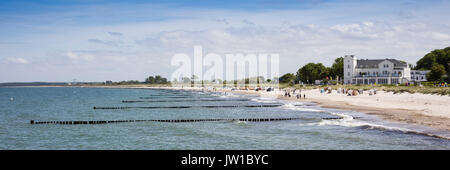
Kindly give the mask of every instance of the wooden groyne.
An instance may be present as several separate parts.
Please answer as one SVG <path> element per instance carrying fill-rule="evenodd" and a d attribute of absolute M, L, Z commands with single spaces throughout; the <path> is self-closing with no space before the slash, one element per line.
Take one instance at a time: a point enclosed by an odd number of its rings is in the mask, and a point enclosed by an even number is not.
<path fill-rule="evenodd" d="M 98 107 L 94 106 L 93 109 L 174 109 L 193 108 L 223 108 L 242 107 L 278 107 L 283 106 L 279 104 L 273 105 L 219 105 L 201 106 L 135 106 L 117 107 Z"/>
<path fill-rule="evenodd" d="M 214 96 L 194 96 L 190 95 L 192 96 L 147 96 L 139 97 L 139 99 L 154 99 L 169 98 L 181 98 L 179 99 L 184 98 L 214 98 Z"/>
<path fill-rule="evenodd" d="M 122 103 L 131 103 L 148 102 L 190 102 L 203 101 L 210 102 L 227 101 L 250 101 L 250 99 L 186 99 L 184 100 L 122 100 Z"/>
<path fill-rule="evenodd" d="M 304 119 L 308 119 L 306 118 L 246 118 L 242 119 L 243 118 L 239 119 L 193 119 L 171 120 L 110 120 L 104 121 L 106 120 L 88 121 L 38 121 L 30 120 L 30 124 L 54 124 L 69 125 L 73 125 L 94 124 L 100 124 L 117 123 L 138 122 L 157 122 L 178 123 L 199 122 L 206 122 L 227 121 L 236 121 L 255 122 L 259 122 L 280 121 L 295 120 Z M 340 117 L 330 117 L 326 118 L 321 118 L 326 120 L 335 119 L 343 119 Z"/>
<path fill-rule="evenodd" d="M 151 94 L 146 96 L 151 97 L 167 97 L 182 96 L 195 96 L 191 94 Z"/>

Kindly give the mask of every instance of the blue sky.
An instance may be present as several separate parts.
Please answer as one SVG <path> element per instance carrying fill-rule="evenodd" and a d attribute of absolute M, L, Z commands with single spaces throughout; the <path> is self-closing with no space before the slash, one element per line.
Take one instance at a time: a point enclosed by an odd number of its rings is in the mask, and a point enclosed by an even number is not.
<path fill-rule="evenodd" d="M 296 72 L 298 68 L 309 62 L 321 62 L 328 66 L 332 64 L 334 58 L 352 53 L 361 58 L 395 58 L 414 63 L 425 54 L 431 50 L 450 46 L 450 23 L 448 22 L 450 2 L 442 0 L 422 1 L 354 1 L 332 0 L 286 0 L 216 1 L 212 0 L 190 1 L 120 1 L 92 0 L 66 1 L 42 0 L 34 1 L 0 1 L 0 82 L 31 81 L 70 81 L 75 78 L 81 81 L 130 80 L 143 80 L 146 76 L 154 74 L 170 76 L 175 67 L 170 66 L 170 57 L 177 53 L 193 54 L 193 45 L 202 45 L 205 53 L 212 52 L 221 54 L 232 53 L 280 53 L 280 73 Z"/>

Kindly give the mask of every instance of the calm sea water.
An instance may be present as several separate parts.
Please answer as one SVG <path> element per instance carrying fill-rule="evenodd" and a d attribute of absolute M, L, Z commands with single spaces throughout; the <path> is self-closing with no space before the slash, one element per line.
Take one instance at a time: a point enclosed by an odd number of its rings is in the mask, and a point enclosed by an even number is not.
<path fill-rule="evenodd" d="M 320 108 L 310 103 L 279 101 L 274 99 L 219 93 L 204 93 L 198 92 L 139 89 L 72 88 L 0 88 L 0 149 L 450 149 L 450 140 L 429 136 L 425 134 L 435 134 L 446 137 L 450 136 L 448 132 L 437 131 L 423 127 L 382 121 L 375 117 L 355 112 Z M 197 119 L 222 118 L 226 119 L 249 118 L 287 118 L 296 117 L 303 119 L 286 121 L 256 122 L 223 121 L 213 122 L 170 123 L 156 122 L 140 122 L 107 124 L 85 125 L 30 124 L 30 120 L 43 121 L 66 120 L 141 120 L 164 119 Z M 148 109 L 94 110 L 93 107 L 142 106 L 170 106 L 251 105 L 256 104 L 261 105 L 279 103 L 281 107 L 249 108 L 244 107 L 222 108 L 205 108 L 199 107 L 176 109 Z M 168 102 L 122 103 L 122 100 L 164 100 Z M 191 100 L 222 99 L 227 101 L 193 101 Z M 330 117 L 344 117 L 339 120 L 321 120 Z M 156 97 L 149 99 L 140 99 L 140 97 Z M 248 101 L 235 101 L 239 99 L 251 99 Z M 179 101 L 188 99 L 192 101 Z M 173 100 L 180 100 L 175 102 L 169 102 Z"/>

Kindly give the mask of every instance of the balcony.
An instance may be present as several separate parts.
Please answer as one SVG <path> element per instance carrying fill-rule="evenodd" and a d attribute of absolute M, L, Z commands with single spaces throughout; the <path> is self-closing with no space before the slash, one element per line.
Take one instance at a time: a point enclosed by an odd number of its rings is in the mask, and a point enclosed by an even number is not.
<path fill-rule="evenodd" d="M 397 75 L 374 75 L 376 76 L 370 75 L 362 75 L 352 76 L 355 78 L 380 78 L 395 77 L 402 77 L 402 75 L 401 75 L 395 74 Z"/>

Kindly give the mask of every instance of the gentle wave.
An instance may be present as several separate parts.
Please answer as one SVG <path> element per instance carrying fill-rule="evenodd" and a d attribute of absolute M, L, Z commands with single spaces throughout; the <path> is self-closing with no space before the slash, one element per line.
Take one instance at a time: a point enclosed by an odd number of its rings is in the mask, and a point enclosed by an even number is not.
<path fill-rule="evenodd" d="M 245 125 L 248 123 L 245 121 L 235 120 L 231 121 L 236 124 Z"/>
<path fill-rule="evenodd" d="M 282 108 L 291 110 L 300 111 L 316 112 L 325 112 L 324 110 L 314 109 L 310 108 L 300 107 L 294 105 L 290 103 L 288 104 L 284 104 L 286 105 L 281 106 Z"/>
<path fill-rule="evenodd" d="M 250 100 L 256 102 L 261 103 L 273 103 L 276 101 L 272 100 L 264 100 L 260 98 L 255 98 Z"/>
<path fill-rule="evenodd" d="M 326 120 L 320 120 L 319 122 L 311 123 L 307 123 L 303 125 L 316 126 L 320 126 L 331 125 L 349 127 L 359 127 L 369 129 L 374 129 L 390 131 L 405 133 L 412 134 L 422 135 L 439 138 L 446 139 L 450 140 L 450 136 L 443 136 L 425 132 L 409 129 L 399 127 L 395 127 L 382 125 L 370 123 L 354 119 L 352 116 L 340 113 L 338 113 L 328 112 L 332 115 L 342 117 L 342 119 Z"/>

